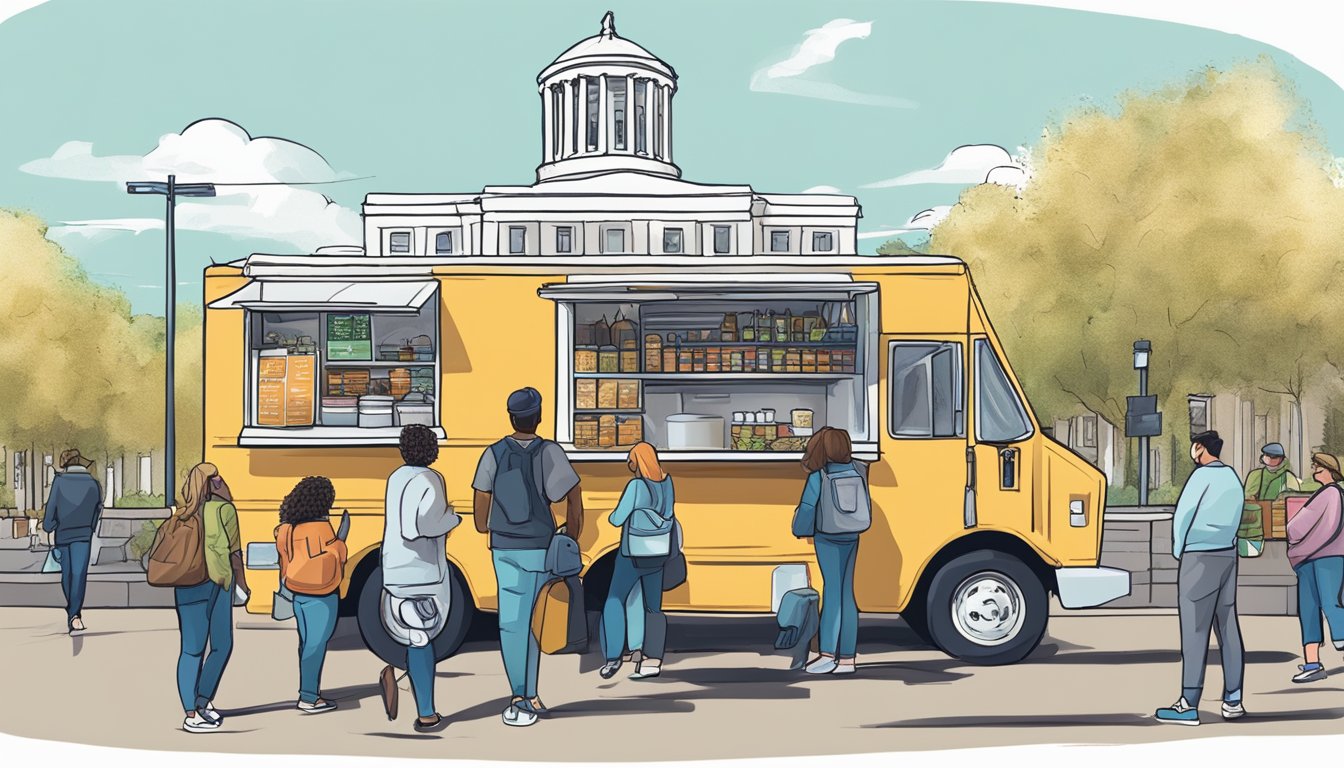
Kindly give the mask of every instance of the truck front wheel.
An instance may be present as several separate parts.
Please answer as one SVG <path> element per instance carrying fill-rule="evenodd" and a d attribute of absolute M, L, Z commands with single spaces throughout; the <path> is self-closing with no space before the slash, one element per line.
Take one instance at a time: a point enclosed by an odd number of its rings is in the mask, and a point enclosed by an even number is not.
<path fill-rule="evenodd" d="M 990 666 L 1016 663 L 1031 653 L 1044 636 L 1048 615 L 1048 596 L 1045 588 L 1030 567 L 1014 556 L 991 550 L 984 550 L 959 556 L 946 564 L 935 574 L 929 586 L 927 604 L 927 625 L 932 641 L 947 654 L 973 664 Z"/>
<path fill-rule="evenodd" d="M 406 647 L 398 643 L 384 628 L 381 617 L 380 601 L 383 588 L 381 567 L 375 567 L 365 580 L 357 597 L 357 622 L 361 636 L 366 646 L 385 663 L 404 670 L 406 662 Z M 448 577 L 450 584 L 451 596 L 449 614 L 445 627 L 433 642 L 436 660 L 442 661 L 457 652 L 466 636 L 474 611 L 460 577 L 450 564 Z"/>

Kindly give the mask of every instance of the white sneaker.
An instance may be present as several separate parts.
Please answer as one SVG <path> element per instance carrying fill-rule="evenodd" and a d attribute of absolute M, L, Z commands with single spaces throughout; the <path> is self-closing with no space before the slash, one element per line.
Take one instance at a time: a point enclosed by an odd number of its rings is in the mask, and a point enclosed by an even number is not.
<path fill-rule="evenodd" d="M 1246 712 L 1243 705 L 1240 701 L 1233 703 L 1224 701 L 1222 704 L 1222 715 L 1225 720 L 1234 720 L 1245 716 Z"/>
<path fill-rule="evenodd" d="M 836 660 L 832 657 L 822 656 L 805 668 L 805 672 L 812 674 L 829 674 L 836 670 L 838 665 Z"/>
<path fill-rule="evenodd" d="M 203 708 L 197 710 L 199 714 L 206 719 L 218 723 L 222 723 L 223 718 L 222 714 L 215 709 L 212 702 L 208 702 Z"/>
<path fill-rule="evenodd" d="M 856 664 L 851 661 L 849 662 L 837 663 L 831 674 L 839 675 L 852 674 L 856 673 Z"/>
<path fill-rule="evenodd" d="M 503 723 L 509 726 L 522 727 L 530 726 L 536 723 L 538 719 L 537 715 L 519 708 L 511 703 L 502 713 Z"/>
<path fill-rule="evenodd" d="M 305 702 L 301 700 L 297 703 L 297 709 L 306 714 L 313 714 L 331 711 L 336 709 L 337 705 L 333 702 L 319 698 L 318 702 Z"/>
<path fill-rule="evenodd" d="M 192 715 L 186 717 L 183 722 L 183 729 L 188 732 L 193 733 L 204 733 L 216 731 L 220 726 L 220 721 L 216 720 L 212 721 L 203 716 L 198 712 L 193 712 Z"/>

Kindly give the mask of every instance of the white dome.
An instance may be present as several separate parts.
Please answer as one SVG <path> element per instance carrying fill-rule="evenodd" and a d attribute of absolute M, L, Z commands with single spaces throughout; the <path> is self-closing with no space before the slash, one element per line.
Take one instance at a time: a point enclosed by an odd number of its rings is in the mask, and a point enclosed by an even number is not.
<path fill-rule="evenodd" d="M 608 11 L 603 18 L 601 31 L 596 35 L 583 39 L 565 51 L 540 73 L 538 82 L 543 83 L 559 73 L 578 67 L 613 65 L 645 69 L 669 79 L 675 88 L 676 72 L 671 66 L 635 42 L 618 36 L 615 30 L 613 13 Z"/>

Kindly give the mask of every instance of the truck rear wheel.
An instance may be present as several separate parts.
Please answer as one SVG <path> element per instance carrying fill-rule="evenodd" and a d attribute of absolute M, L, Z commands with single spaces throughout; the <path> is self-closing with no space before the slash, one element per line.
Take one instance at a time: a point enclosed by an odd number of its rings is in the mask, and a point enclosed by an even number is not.
<path fill-rule="evenodd" d="M 357 597 L 357 621 L 360 633 L 366 647 L 385 663 L 404 670 L 406 660 L 406 647 L 394 640 L 384 627 L 381 619 L 380 602 L 383 585 L 381 566 L 375 567 L 364 582 Z M 458 651 L 469 629 L 474 612 L 461 579 L 450 563 L 448 576 L 451 596 L 449 614 L 444 628 L 433 642 L 436 660 L 442 661 Z"/>
<path fill-rule="evenodd" d="M 991 550 L 984 550 L 959 556 L 942 567 L 930 581 L 927 603 L 927 627 L 933 643 L 949 655 L 972 664 L 991 666 L 1016 663 L 1031 653 L 1044 636 L 1048 615 L 1048 595 L 1040 580 L 1030 567 L 1014 556 Z"/>

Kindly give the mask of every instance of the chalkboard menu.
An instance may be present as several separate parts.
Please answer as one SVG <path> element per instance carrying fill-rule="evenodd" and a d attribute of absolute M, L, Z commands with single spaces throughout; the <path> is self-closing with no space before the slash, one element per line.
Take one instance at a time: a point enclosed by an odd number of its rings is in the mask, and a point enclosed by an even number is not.
<path fill-rule="evenodd" d="M 372 361 L 372 340 L 370 314 L 327 314 L 326 341 L 327 359 L 332 360 L 361 361 Z"/>

